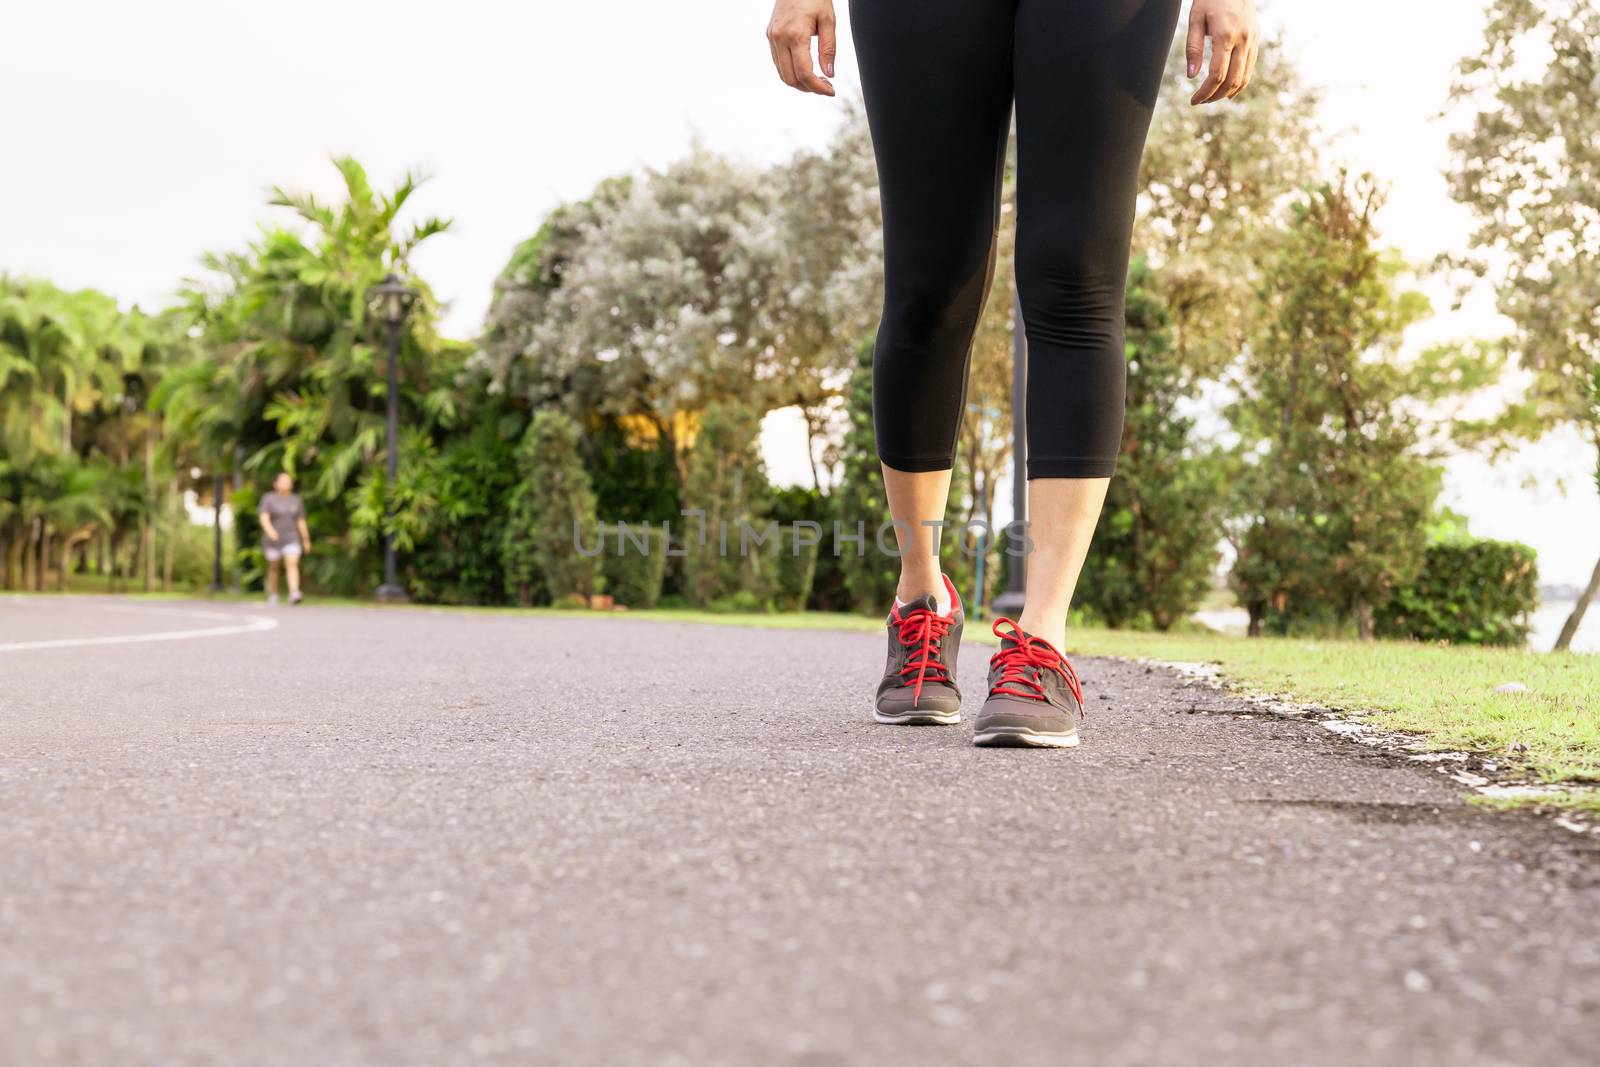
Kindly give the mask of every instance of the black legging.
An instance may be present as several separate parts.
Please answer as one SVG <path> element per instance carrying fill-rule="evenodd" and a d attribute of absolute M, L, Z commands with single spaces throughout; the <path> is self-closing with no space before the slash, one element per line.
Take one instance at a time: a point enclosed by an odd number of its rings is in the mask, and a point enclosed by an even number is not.
<path fill-rule="evenodd" d="M 1115 469 L 1122 428 L 1126 366 L 1123 345 L 1124 294 L 1140 160 L 1181 0 L 851 0 L 851 20 L 880 179 L 885 239 L 885 303 L 874 356 L 874 408 L 879 457 L 892 469 L 914 472 L 951 469 L 965 396 L 968 357 L 990 278 L 1010 117 L 1014 98 L 1018 135 L 1018 231 L 1015 263 L 1029 349 L 1027 407 L 1028 478 L 1108 477 Z"/>

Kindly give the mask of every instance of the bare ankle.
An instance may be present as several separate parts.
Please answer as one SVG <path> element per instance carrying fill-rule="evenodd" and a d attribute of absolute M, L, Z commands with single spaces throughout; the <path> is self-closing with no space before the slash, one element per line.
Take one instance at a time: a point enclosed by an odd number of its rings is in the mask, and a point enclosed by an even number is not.
<path fill-rule="evenodd" d="M 919 597 L 926 596 L 938 599 L 944 595 L 943 580 L 937 571 L 930 575 L 921 574 L 915 575 L 902 574 L 897 586 L 896 595 L 901 602 L 908 602 Z"/>
<path fill-rule="evenodd" d="M 1025 612 L 1016 622 L 1020 629 L 1031 636 L 1041 638 L 1059 650 L 1063 648 L 1066 628 L 1065 620 L 1034 619 Z"/>

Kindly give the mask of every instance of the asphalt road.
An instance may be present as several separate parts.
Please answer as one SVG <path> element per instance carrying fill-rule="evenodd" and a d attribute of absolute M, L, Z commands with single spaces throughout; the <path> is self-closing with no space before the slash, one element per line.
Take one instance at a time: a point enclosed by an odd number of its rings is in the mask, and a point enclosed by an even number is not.
<path fill-rule="evenodd" d="M 256 619 L 266 607 L 147 604 L 130 613 L 93 600 L 0 601 L 0 1064 L 938 1063 L 1229 1064 L 1593 1064 L 1600 1041 L 1600 860 L 1595 841 L 1533 816 L 1481 813 L 1442 776 L 1136 665 L 1082 660 L 1090 717 L 1076 751 L 977 750 L 967 727 L 899 728 L 871 724 L 868 699 L 883 657 L 879 635 L 396 610 L 278 608 L 275 629 L 138 643 L 11 646 L 240 625 L 183 609 Z M 987 649 L 968 646 L 960 670 L 980 680 Z"/>

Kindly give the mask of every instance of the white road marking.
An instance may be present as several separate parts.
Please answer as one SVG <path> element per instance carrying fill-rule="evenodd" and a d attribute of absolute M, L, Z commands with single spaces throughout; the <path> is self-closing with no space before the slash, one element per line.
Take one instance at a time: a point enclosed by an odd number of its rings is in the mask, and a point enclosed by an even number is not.
<path fill-rule="evenodd" d="M 277 627 L 278 621 L 272 618 L 193 609 L 152 609 L 129 606 L 17 597 L 0 598 L 0 606 L 11 604 L 66 607 L 81 610 L 218 620 L 227 620 L 231 625 L 217 626 L 139 634 L 0 643 L 0 653 L 45 649 L 127 644 L 193 639 L 268 631 Z"/>

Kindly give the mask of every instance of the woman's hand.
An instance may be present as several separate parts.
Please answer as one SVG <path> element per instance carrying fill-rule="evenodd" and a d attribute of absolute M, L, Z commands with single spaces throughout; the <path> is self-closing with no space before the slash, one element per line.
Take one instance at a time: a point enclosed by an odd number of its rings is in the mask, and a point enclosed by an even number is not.
<path fill-rule="evenodd" d="M 1193 0 L 1190 13 L 1186 52 L 1188 77 L 1193 80 L 1200 72 L 1204 56 L 1204 38 L 1211 37 L 1211 61 L 1207 76 L 1191 99 L 1191 104 L 1200 105 L 1236 96 L 1250 81 L 1258 58 L 1260 34 L 1253 0 Z"/>
<path fill-rule="evenodd" d="M 772 59 L 784 83 L 799 90 L 831 97 L 835 95 L 834 86 L 826 79 L 833 77 L 836 52 L 836 21 L 831 0 L 775 0 L 775 6 L 767 32 Z M 813 71 L 811 43 L 813 37 L 818 38 L 818 56 L 824 78 Z"/>

